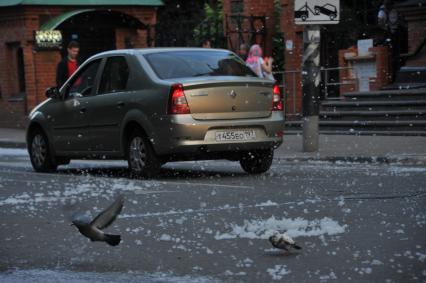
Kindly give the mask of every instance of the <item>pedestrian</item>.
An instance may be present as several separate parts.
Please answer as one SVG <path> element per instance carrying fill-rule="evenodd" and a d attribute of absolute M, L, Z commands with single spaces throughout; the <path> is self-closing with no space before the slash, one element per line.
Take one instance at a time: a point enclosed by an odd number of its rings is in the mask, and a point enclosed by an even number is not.
<path fill-rule="evenodd" d="M 67 56 L 60 61 L 57 66 L 56 75 L 56 80 L 57 86 L 58 88 L 62 86 L 71 75 L 77 70 L 79 65 L 78 56 L 80 48 L 79 43 L 75 41 L 72 41 L 68 44 L 67 49 Z"/>
<path fill-rule="evenodd" d="M 248 57 L 246 61 L 246 63 L 258 77 L 265 78 L 263 77 L 270 78 L 272 75 L 272 58 L 268 58 L 270 59 L 266 61 L 262 58 L 262 51 L 261 47 L 257 44 L 253 44 L 250 49 Z"/>
<path fill-rule="evenodd" d="M 401 21 L 400 16 L 398 12 L 395 8 L 392 0 L 384 0 L 383 4 L 380 8 L 378 14 L 378 24 L 385 32 L 385 37 L 384 44 L 389 46 L 390 54 L 390 65 L 391 81 L 394 81 L 400 66 L 400 35 Z"/>
<path fill-rule="evenodd" d="M 202 48 L 211 48 L 211 43 L 209 39 L 204 39 L 202 42 Z"/>
<path fill-rule="evenodd" d="M 238 52 L 239 57 L 240 57 L 245 61 L 247 60 L 248 56 L 248 45 L 244 43 L 242 44 L 241 44 L 239 49 Z"/>

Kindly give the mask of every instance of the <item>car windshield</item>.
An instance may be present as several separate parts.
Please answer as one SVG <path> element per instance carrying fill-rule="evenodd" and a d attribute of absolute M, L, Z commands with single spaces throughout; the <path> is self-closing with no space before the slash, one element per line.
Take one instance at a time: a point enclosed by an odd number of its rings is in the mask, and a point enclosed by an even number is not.
<path fill-rule="evenodd" d="M 324 5 L 323 7 L 333 11 L 337 9 L 333 6 L 329 4 Z"/>
<path fill-rule="evenodd" d="M 203 76 L 231 76 L 256 77 L 256 75 L 250 68 L 246 66 L 244 61 L 232 52 L 216 51 L 175 51 L 171 52 L 163 52 L 144 55 L 159 78 L 164 79 L 170 79 Z"/>

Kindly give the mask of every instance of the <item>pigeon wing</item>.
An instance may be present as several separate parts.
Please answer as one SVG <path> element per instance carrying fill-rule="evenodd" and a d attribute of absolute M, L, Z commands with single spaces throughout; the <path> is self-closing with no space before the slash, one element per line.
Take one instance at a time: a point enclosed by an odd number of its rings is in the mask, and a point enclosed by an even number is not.
<path fill-rule="evenodd" d="M 122 195 L 120 195 L 109 207 L 96 216 L 90 224 L 91 224 L 92 227 L 93 225 L 99 229 L 103 229 L 109 226 L 116 218 L 121 211 L 123 207 L 124 199 Z"/>

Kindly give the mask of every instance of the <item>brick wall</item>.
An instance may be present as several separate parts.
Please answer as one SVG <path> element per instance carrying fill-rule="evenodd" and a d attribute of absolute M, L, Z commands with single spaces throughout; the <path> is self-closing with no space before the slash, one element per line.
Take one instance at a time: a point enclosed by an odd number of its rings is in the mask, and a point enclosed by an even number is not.
<path fill-rule="evenodd" d="M 17 59 L 16 52 L 18 47 L 23 47 L 24 49 L 26 44 L 25 19 L 22 13 L 22 9 L 14 8 L 5 8 L 5 13 L 0 15 L 0 85 L 2 97 L 0 99 L 0 127 L 24 127 L 25 111 L 25 98 L 19 95 L 19 85 L 17 79 L 18 75 L 17 66 Z"/>
<path fill-rule="evenodd" d="M 69 11 L 100 7 L 76 6 L 20 6 L 16 7 L 0 8 L 0 91 L 2 95 L 0 99 L 0 127 L 25 127 L 25 117 L 36 105 L 46 99 L 44 95 L 46 88 L 55 85 L 56 67 L 61 58 L 60 51 L 34 51 L 33 46 L 33 31 L 39 29 L 42 24 L 41 20 L 48 20 Z M 116 48 L 125 48 L 126 38 L 129 38 L 134 48 L 147 47 L 147 31 L 121 28 L 116 30 Z M 136 18 L 147 25 L 156 25 L 156 7 L 137 7 L 115 6 L 113 7 L 102 7 L 127 14 Z M 15 47 L 23 47 L 26 90 L 24 95 L 19 96 L 19 85 L 16 78 L 17 74 L 16 59 L 13 52 Z M 153 30 L 150 35 L 153 36 Z"/>

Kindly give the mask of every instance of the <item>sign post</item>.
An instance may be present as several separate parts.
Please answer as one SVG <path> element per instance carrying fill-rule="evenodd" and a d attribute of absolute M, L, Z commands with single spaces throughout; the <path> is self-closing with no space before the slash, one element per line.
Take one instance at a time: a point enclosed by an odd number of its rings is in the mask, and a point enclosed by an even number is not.
<path fill-rule="evenodd" d="M 304 33 L 304 52 L 302 62 L 302 103 L 303 125 L 303 151 L 308 152 L 313 152 L 318 150 L 319 138 L 319 99 L 320 91 L 319 87 L 321 78 L 320 67 L 320 28 L 317 24 L 313 26 L 306 26 Z"/>
<path fill-rule="evenodd" d="M 303 125 L 303 151 L 308 152 L 313 152 L 318 150 L 319 138 L 318 134 L 319 130 L 319 106 L 321 74 L 320 65 L 320 25 L 325 24 L 338 24 L 340 17 L 340 4 L 339 0 L 295 0 L 295 10 L 294 12 L 295 24 L 306 25 L 304 32 L 304 50 L 302 60 L 302 103 Z"/>

